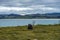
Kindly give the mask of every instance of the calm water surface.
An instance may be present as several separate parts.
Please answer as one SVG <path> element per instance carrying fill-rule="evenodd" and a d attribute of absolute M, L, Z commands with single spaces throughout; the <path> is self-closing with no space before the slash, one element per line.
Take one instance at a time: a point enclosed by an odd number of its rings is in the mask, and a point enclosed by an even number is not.
<path fill-rule="evenodd" d="M 35 24 L 46 24 L 44 25 L 51 24 L 58 24 L 59 20 L 50 20 L 46 19 L 48 20 L 44 19 L 0 19 L 0 26 L 20 26 L 30 24 L 34 23 L 32 22 L 35 21 Z"/>

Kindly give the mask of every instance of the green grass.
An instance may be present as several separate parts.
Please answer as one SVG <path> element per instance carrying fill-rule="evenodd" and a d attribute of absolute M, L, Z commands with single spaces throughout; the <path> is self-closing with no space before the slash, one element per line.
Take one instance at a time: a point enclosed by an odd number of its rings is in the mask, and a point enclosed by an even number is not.
<path fill-rule="evenodd" d="M 0 40 L 25 40 L 30 39 L 31 40 L 35 39 L 40 40 L 60 40 L 60 25 L 35 25 L 33 28 L 33 30 L 29 30 L 28 31 L 27 26 L 20 26 L 12 27 L 14 26 L 10 27 L 1 27 L 0 30 Z"/>

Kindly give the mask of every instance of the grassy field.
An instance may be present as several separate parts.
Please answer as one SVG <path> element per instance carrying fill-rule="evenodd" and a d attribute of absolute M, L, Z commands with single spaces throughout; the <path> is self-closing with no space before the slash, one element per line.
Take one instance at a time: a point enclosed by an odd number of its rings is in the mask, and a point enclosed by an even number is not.
<path fill-rule="evenodd" d="M 60 25 L 35 25 L 33 28 L 33 30 L 29 30 L 28 31 L 27 26 L 22 26 L 10 27 L 1 27 L 0 30 L 0 40 L 28 40 L 28 39 L 32 40 L 36 39 L 34 40 L 60 40 Z"/>

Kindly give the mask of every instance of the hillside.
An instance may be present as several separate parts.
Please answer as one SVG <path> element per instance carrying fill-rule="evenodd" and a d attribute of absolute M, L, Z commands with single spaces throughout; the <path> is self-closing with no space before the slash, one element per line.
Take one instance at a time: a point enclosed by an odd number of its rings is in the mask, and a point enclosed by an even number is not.
<path fill-rule="evenodd" d="M 12 14 L 0 14 L 0 19 L 33 19 L 31 18 L 35 19 L 39 19 L 48 18 L 48 19 L 53 18 L 60 18 L 60 13 L 48 13 L 42 14 L 38 13 L 34 14 L 29 14 L 23 15 L 11 13 Z"/>
<path fill-rule="evenodd" d="M 33 30 L 29 30 L 28 31 L 27 26 L 20 26 L 12 27 L 14 26 L 8 27 L 1 27 L 0 30 L 0 40 L 26 40 L 30 39 L 31 40 L 37 39 L 38 40 L 60 40 L 60 25 L 38 25 L 34 26 L 34 29 Z"/>

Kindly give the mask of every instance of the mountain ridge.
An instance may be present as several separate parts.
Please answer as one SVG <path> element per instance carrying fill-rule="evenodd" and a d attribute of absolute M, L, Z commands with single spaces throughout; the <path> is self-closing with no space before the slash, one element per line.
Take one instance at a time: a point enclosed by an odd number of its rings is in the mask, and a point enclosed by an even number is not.
<path fill-rule="evenodd" d="M 40 14 L 39 13 L 33 14 L 27 14 L 23 16 L 23 15 L 11 13 L 12 14 L 0 14 L 0 20 L 2 17 L 2 19 L 6 18 L 10 19 L 8 18 L 60 18 L 60 13 L 52 13 Z"/>

